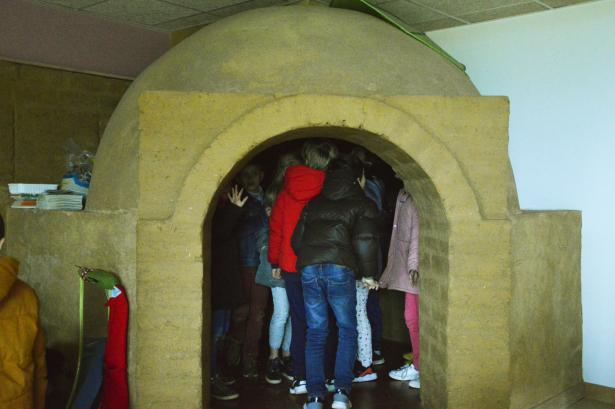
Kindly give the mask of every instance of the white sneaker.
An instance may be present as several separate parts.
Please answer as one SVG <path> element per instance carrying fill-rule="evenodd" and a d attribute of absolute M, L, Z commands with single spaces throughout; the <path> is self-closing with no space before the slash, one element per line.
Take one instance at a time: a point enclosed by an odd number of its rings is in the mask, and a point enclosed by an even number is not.
<path fill-rule="evenodd" d="M 411 380 L 408 385 L 410 388 L 419 389 L 420 389 L 420 378 L 415 379 L 417 380 Z"/>
<path fill-rule="evenodd" d="M 306 380 L 303 380 L 295 379 L 292 384 L 289 390 L 290 394 L 297 395 L 302 394 L 306 394 L 307 392 L 307 385 Z"/>
<path fill-rule="evenodd" d="M 393 379 L 403 381 L 413 381 L 419 379 L 419 371 L 415 369 L 414 364 L 406 364 L 400 368 L 389 372 L 389 376 Z"/>

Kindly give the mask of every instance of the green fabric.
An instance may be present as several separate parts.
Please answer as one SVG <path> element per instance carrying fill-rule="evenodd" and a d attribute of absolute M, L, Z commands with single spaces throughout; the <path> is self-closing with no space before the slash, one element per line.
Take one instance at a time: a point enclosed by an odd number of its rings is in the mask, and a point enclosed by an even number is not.
<path fill-rule="evenodd" d="M 94 284 L 104 290 L 111 290 L 115 286 L 119 284 L 119 280 L 117 278 L 114 273 L 99 269 L 81 268 L 80 273 L 83 279 L 90 283 Z"/>
<path fill-rule="evenodd" d="M 330 7 L 347 9 L 365 13 L 381 19 L 387 22 L 434 51 L 439 54 L 465 73 L 466 69 L 465 65 L 456 60 L 439 46 L 424 33 L 415 31 L 402 21 L 396 17 L 377 7 L 363 0 L 331 0 Z"/>

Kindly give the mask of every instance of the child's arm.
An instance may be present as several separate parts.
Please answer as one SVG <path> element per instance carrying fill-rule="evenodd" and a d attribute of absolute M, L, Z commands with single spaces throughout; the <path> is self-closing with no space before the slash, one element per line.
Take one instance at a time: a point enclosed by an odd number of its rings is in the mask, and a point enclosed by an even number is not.
<path fill-rule="evenodd" d="M 408 199 L 411 200 L 411 204 L 409 207 L 409 220 L 411 221 L 410 230 L 410 238 L 409 236 L 410 243 L 407 264 L 408 271 L 419 271 L 419 223 L 418 212 L 411 198 Z"/>

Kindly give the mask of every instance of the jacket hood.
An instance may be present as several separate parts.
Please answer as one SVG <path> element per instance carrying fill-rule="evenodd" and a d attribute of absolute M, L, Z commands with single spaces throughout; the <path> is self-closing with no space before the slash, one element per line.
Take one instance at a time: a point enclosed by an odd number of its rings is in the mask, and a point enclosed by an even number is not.
<path fill-rule="evenodd" d="M 340 169 L 327 172 L 326 178 L 322 190 L 321 195 L 331 200 L 338 200 L 349 197 L 364 196 L 363 190 L 360 187 L 355 174 L 349 169 Z"/>
<path fill-rule="evenodd" d="M 296 201 L 308 201 L 317 196 L 321 191 L 325 177 L 324 171 L 314 169 L 301 165 L 296 165 L 288 168 L 285 175 L 284 188 Z"/>
<path fill-rule="evenodd" d="M 13 285 L 17 279 L 19 268 L 19 263 L 17 260 L 10 257 L 0 257 L 0 302 L 4 299 L 11 289 Z"/>

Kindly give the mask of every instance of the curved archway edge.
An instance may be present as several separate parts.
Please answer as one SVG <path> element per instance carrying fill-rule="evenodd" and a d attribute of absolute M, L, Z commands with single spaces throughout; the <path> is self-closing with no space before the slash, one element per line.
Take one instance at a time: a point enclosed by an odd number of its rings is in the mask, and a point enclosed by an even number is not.
<path fill-rule="evenodd" d="M 364 130 L 376 135 L 406 153 L 421 167 L 432 181 L 443 201 L 447 217 L 480 220 L 480 209 L 472 187 L 454 155 L 449 150 L 437 137 L 429 133 L 412 115 L 384 102 L 369 98 L 354 97 L 301 95 L 280 98 L 250 111 L 239 118 L 230 126 L 218 135 L 209 147 L 205 149 L 185 180 L 172 216 L 175 221 L 194 220 L 195 214 L 203 220 L 207 211 L 208 199 L 195 204 L 194 193 L 202 190 L 203 186 L 221 181 L 234 167 L 256 147 L 267 142 L 276 136 L 295 129 L 320 126 L 336 126 Z M 376 141 L 368 146 L 383 158 L 387 158 L 387 152 L 378 152 Z M 403 164 L 392 164 L 395 169 L 403 173 Z M 202 175 L 208 175 L 208 181 L 203 180 Z M 365 141 L 353 141 L 365 145 Z"/>
<path fill-rule="evenodd" d="M 137 380 L 139 405 L 162 407 L 166 404 L 178 405 L 177 395 L 183 395 L 182 407 L 199 407 L 208 394 L 208 382 L 202 382 L 207 373 L 202 359 L 209 347 L 205 330 L 209 324 L 209 289 L 208 255 L 208 231 L 200 228 L 213 209 L 212 202 L 220 185 L 241 161 L 263 147 L 281 142 L 279 136 L 293 130 L 314 127 L 338 127 L 358 130 L 357 136 L 346 139 L 364 146 L 390 163 L 412 191 L 416 189 L 419 211 L 432 212 L 434 220 L 428 220 L 422 233 L 421 264 L 427 278 L 423 283 L 421 332 L 427 338 L 424 349 L 424 362 L 430 362 L 423 372 L 423 401 L 426 408 L 446 408 L 452 400 L 465 404 L 459 407 L 502 407 L 509 395 L 508 363 L 508 306 L 510 283 L 510 222 L 506 220 L 484 220 L 472 184 L 454 153 L 411 114 L 375 98 L 316 95 L 287 96 L 283 97 L 153 92 L 143 97 L 140 116 L 139 201 L 137 232 L 137 300 L 139 307 L 137 342 Z M 492 338 L 476 345 L 464 343 L 470 333 L 481 333 L 471 322 L 488 322 L 494 329 Z M 225 98 L 228 107 L 224 125 L 216 126 L 197 117 L 209 109 L 224 109 Z M 477 297 L 475 289 L 485 282 L 498 289 L 505 297 L 486 294 Z M 467 383 L 478 364 L 489 379 L 483 383 Z M 190 156 L 185 149 L 200 138 L 203 148 Z M 472 295 L 476 304 L 468 318 L 466 304 Z M 172 350 L 158 339 L 166 336 L 174 341 Z M 182 183 L 164 185 L 165 175 Z M 169 278 L 173 274 L 173 288 L 160 284 Z M 169 147 L 167 136 L 172 133 L 175 146 Z M 162 351 L 167 359 L 161 363 L 158 355 Z M 423 175 L 417 180 L 407 180 L 412 175 Z M 163 391 L 173 389 L 173 399 Z M 472 358 L 481 354 L 480 363 Z M 169 156 L 181 152 L 171 161 Z"/>

